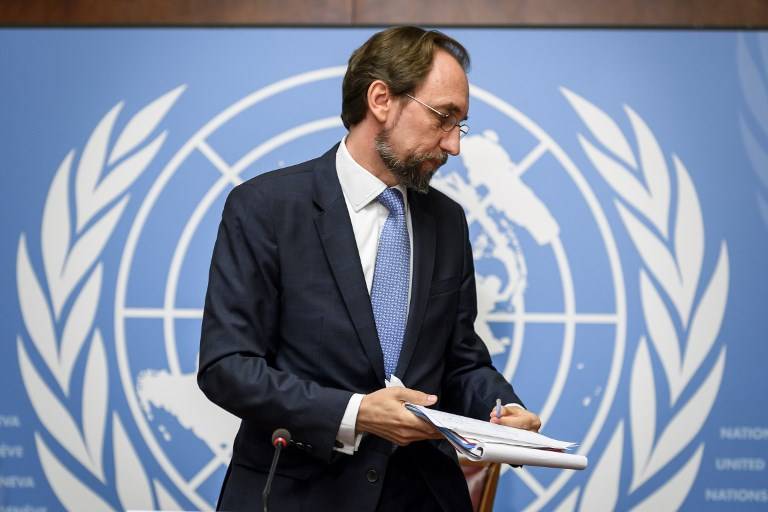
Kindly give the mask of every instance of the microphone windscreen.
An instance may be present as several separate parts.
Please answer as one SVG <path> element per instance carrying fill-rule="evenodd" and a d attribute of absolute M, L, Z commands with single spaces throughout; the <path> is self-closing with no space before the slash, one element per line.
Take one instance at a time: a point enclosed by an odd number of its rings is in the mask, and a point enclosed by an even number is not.
<path fill-rule="evenodd" d="M 291 433 L 286 429 L 282 428 L 278 428 L 273 432 L 272 437 L 272 443 L 274 446 L 278 438 L 284 439 L 285 443 L 290 443 L 291 439 Z"/>

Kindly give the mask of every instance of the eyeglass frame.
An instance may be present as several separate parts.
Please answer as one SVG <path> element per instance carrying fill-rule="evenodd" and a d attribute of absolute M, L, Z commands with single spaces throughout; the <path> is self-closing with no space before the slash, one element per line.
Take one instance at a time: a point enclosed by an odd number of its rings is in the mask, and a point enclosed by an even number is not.
<path fill-rule="evenodd" d="M 413 96 L 407 93 L 403 94 L 410 99 L 415 101 L 428 109 L 442 120 L 440 126 L 441 130 L 447 133 L 451 132 L 454 128 L 459 127 L 459 137 L 462 138 L 468 133 L 469 127 L 466 122 L 458 120 L 454 115 L 442 112 Z M 449 125 L 447 129 L 445 127 L 447 123 Z"/>

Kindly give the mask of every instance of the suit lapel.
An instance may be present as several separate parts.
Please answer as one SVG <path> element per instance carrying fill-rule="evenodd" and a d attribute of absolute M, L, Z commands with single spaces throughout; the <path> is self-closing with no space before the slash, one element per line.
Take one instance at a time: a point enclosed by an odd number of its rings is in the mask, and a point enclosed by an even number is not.
<path fill-rule="evenodd" d="M 335 163 L 337 145 L 319 159 L 315 169 L 315 182 L 314 201 L 321 210 L 314 220 L 326 256 L 350 317 L 379 383 L 384 381 L 384 367 L 383 356 L 378 338 L 371 304 L 349 215 L 336 172 Z"/>
<path fill-rule="evenodd" d="M 413 234 L 413 269 L 411 295 L 408 318 L 404 340 L 395 374 L 402 379 L 405 375 L 416 347 L 419 333 L 427 304 L 429 291 L 434 264 L 435 250 L 435 230 L 434 217 L 427 208 L 427 198 L 417 193 L 409 192 L 409 203 L 411 215 Z"/>

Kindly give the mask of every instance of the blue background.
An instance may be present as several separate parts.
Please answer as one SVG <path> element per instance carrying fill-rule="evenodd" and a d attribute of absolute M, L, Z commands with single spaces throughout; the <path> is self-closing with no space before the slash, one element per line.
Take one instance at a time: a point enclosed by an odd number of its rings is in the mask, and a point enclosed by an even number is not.
<path fill-rule="evenodd" d="M 758 64 L 764 85 L 768 76 L 759 56 L 768 44 L 761 34 L 718 31 L 490 29 L 451 29 L 445 31 L 460 40 L 472 54 L 471 82 L 514 105 L 551 135 L 581 169 L 607 215 L 620 250 L 628 296 L 628 346 L 618 391 L 604 428 L 589 456 L 596 463 L 618 420 L 627 417 L 629 368 L 643 326 L 636 272 L 641 263 L 613 205 L 614 193 L 595 171 L 576 138 L 589 132 L 559 90 L 562 86 L 588 99 L 614 119 L 625 133 L 632 133 L 622 105 L 630 105 L 651 127 L 668 159 L 676 153 L 690 171 L 704 215 L 706 243 L 702 279 L 707 279 L 714 268 L 721 240 L 727 242 L 730 259 L 730 288 L 724 321 L 715 347 L 727 346 L 726 367 L 717 400 L 699 435 L 683 457 L 702 441 L 706 446 L 700 470 L 684 504 L 687 510 L 759 509 L 766 503 L 718 503 L 705 500 L 706 488 L 766 488 L 766 472 L 723 472 L 715 469 L 716 457 L 768 457 L 768 440 L 747 442 L 720 439 L 721 426 L 768 426 L 765 404 L 768 380 L 763 369 L 768 358 L 766 306 L 768 231 L 758 212 L 755 194 L 764 188 L 745 152 L 739 125 L 742 116 L 756 123 L 746 103 L 736 64 L 740 40 Z M 104 252 L 104 299 L 96 318 L 104 334 L 111 375 L 110 407 L 119 413 L 148 473 L 173 488 L 133 425 L 117 375 L 112 330 L 112 294 L 122 246 L 141 199 L 170 157 L 205 123 L 235 101 L 274 81 L 310 70 L 344 65 L 349 54 L 373 33 L 374 29 L 262 29 L 8 29 L 0 31 L 0 163 L 2 174 L 0 284 L 4 356 L 0 361 L 0 415 L 18 415 L 23 428 L 0 428 L 0 444 L 24 446 L 23 459 L 0 458 L 0 475 L 30 475 L 37 482 L 33 490 L 0 488 L 0 505 L 31 505 L 56 510 L 62 506 L 48 486 L 36 454 L 33 433 L 44 430 L 29 403 L 17 366 L 16 337 L 25 333 L 16 291 L 16 252 L 20 235 L 26 232 L 33 265 L 41 277 L 39 234 L 42 211 L 53 174 L 70 148 L 81 150 L 100 118 L 118 101 L 126 101 L 117 130 L 142 106 L 183 83 L 188 87 L 159 127 L 168 130 L 168 138 L 153 162 L 131 189 L 131 202 Z M 336 80 L 311 95 L 295 95 L 293 109 L 286 107 L 260 120 L 266 132 L 278 131 L 310 111 L 315 118 L 338 114 L 340 98 Z M 628 490 L 631 465 L 627 435 L 618 508 L 628 508 L 640 501 L 682 464 L 675 462 L 633 495 Z M 495 510 L 515 510 L 528 504 L 527 491 L 507 473 L 503 478 Z M 243 153 L 232 140 L 212 138 L 221 154 L 231 161 Z M 575 475 L 547 508 L 555 506 L 574 486 L 587 484 L 590 470 Z M 338 138 L 340 131 L 303 150 L 309 156 L 319 154 Z M 534 394 L 537 382 L 515 382 L 525 398 L 526 387 Z M 119 508 L 114 490 L 102 489 L 106 500 Z M 182 507 L 194 507 L 179 492 L 171 491 Z M 218 485 L 212 481 L 205 492 L 214 500 Z M 115 480 L 110 462 L 105 462 L 108 482 Z M 657 381 L 662 374 L 657 359 L 654 363 Z M 470 125 L 479 126 L 483 120 L 470 118 Z M 703 371 L 691 385 L 703 381 Z M 188 294 L 205 292 L 198 286 Z M 669 421 L 661 412 L 659 422 Z"/>

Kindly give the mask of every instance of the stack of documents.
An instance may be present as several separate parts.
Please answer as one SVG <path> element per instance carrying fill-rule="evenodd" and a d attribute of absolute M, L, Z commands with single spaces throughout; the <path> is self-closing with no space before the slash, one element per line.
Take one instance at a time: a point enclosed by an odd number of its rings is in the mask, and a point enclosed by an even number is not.
<path fill-rule="evenodd" d="M 506 463 L 517 465 L 540 466 L 580 470 L 585 468 L 588 462 L 585 456 L 565 452 L 575 444 L 553 439 L 540 434 L 520 429 L 500 425 L 439 411 L 406 402 L 406 407 L 418 417 L 434 426 L 454 447 L 459 452 L 471 460 Z"/>

